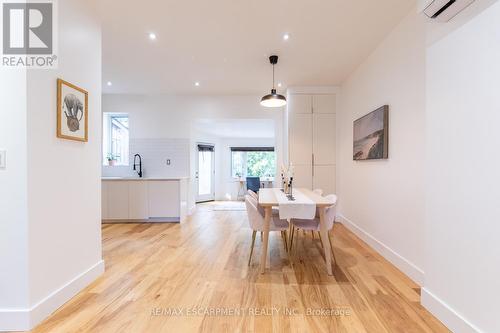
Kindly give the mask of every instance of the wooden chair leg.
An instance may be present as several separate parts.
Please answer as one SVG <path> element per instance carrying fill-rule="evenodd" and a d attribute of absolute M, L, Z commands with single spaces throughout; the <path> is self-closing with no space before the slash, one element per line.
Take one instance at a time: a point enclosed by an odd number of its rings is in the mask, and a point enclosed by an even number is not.
<path fill-rule="evenodd" d="M 256 232 L 255 229 L 252 233 L 252 236 L 251 249 L 248 262 L 248 266 L 250 266 L 252 256 L 253 252 L 254 245 L 256 236 Z"/>
<path fill-rule="evenodd" d="M 334 261 L 334 265 L 337 265 L 337 261 L 335 256 L 333 247 L 331 238 L 330 233 L 328 233 L 328 237 L 330 244 L 331 251 Z"/>
<path fill-rule="evenodd" d="M 288 247 L 288 232 L 286 231 L 284 232 L 285 238 L 285 242 L 287 250 L 286 252 L 288 260 L 289 260 L 290 266 L 292 263 L 290 249 Z"/>
<path fill-rule="evenodd" d="M 320 232 L 318 232 L 318 236 L 321 244 L 321 247 L 324 248 L 324 245 L 321 238 Z"/>
<path fill-rule="evenodd" d="M 286 253 L 288 254 L 288 244 L 287 235 L 287 231 L 283 231 L 284 239 L 284 245 Z"/>
<path fill-rule="evenodd" d="M 293 243 L 295 232 L 295 228 L 296 227 L 292 226 L 292 230 L 290 238 L 291 238 L 290 240 L 290 244 L 289 248 L 291 251 L 293 244 Z"/>
<path fill-rule="evenodd" d="M 287 253 L 287 246 L 286 237 L 286 233 L 285 231 L 281 231 L 282 243 L 283 241 L 284 248 Z"/>
<path fill-rule="evenodd" d="M 315 238 L 315 236 L 314 231 L 311 230 L 311 234 L 313 241 Z"/>

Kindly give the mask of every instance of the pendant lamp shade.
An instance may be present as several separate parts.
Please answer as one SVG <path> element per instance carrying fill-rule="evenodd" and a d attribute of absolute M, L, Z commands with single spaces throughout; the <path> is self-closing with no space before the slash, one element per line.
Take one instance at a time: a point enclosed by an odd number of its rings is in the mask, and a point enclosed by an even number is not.
<path fill-rule="evenodd" d="M 286 99 L 283 95 L 277 94 L 275 89 L 272 89 L 270 94 L 263 96 L 261 100 L 260 104 L 265 107 L 281 107 L 286 105 L 287 103 Z"/>
<path fill-rule="evenodd" d="M 286 105 L 287 103 L 285 96 L 282 95 L 277 93 L 274 84 L 274 65 L 277 64 L 278 60 L 278 56 L 274 55 L 272 55 L 269 59 L 273 67 L 273 86 L 271 90 L 271 93 L 262 97 L 260 104 L 265 107 L 281 107 Z"/>

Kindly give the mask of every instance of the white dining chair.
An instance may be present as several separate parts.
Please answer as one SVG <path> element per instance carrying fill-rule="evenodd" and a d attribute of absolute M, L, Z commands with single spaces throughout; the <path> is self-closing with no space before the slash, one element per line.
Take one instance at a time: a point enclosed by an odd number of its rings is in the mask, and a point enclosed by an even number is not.
<path fill-rule="evenodd" d="M 255 242 L 256 232 L 258 231 L 262 232 L 264 229 L 264 215 L 259 211 L 258 207 L 258 203 L 251 195 L 245 195 L 245 201 L 246 209 L 250 227 L 252 230 L 252 239 L 249 259 L 247 264 L 250 265 L 254 246 Z M 279 219 L 279 216 L 273 214 L 270 221 L 270 231 L 280 231 L 283 239 L 285 251 L 288 253 L 287 242 L 287 236 L 286 232 L 289 226 L 288 221 Z"/>
<path fill-rule="evenodd" d="M 322 246 L 323 246 L 320 234 L 320 220 L 318 210 L 314 219 L 291 219 L 291 227 L 290 243 L 289 252 L 292 248 L 294 238 L 295 229 L 300 229 L 306 231 L 317 232 Z M 324 197 L 335 204 L 325 209 L 325 216 L 324 216 L 328 233 L 328 238 L 330 245 L 331 250 L 335 263 L 336 263 L 335 255 L 334 254 L 332 241 L 330 235 L 330 231 L 334 225 L 336 214 L 336 208 L 337 196 L 332 194 Z"/>
<path fill-rule="evenodd" d="M 321 196 L 323 195 L 323 190 L 318 188 L 316 189 L 314 189 L 313 192 L 314 193 Z M 314 231 L 311 230 L 311 236 L 314 240 Z M 303 230 L 304 236 L 305 234 L 305 230 Z"/>
<path fill-rule="evenodd" d="M 265 215 L 265 211 L 258 203 L 258 194 L 255 192 L 251 190 L 247 190 L 248 195 L 255 199 L 255 200 L 257 203 L 257 207 L 259 211 L 263 216 Z M 274 215 L 278 215 L 279 213 L 279 208 L 277 207 L 272 207 L 272 214 Z"/>
<path fill-rule="evenodd" d="M 254 198 L 257 203 L 256 204 L 257 207 L 262 216 L 265 216 L 265 211 L 258 203 L 258 193 L 257 193 L 250 189 L 248 189 L 247 192 L 247 194 Z M 279 209 L 276 207 L 272 207 L 272 214 L 275 215 L 279 215 Z M 262 231 L 260 232 L 261 240 L 263 239 L 263 233 Z"/>
<path fill-rule="evenodd" d="M 318 188 L 319 189 L 314 189 L 313 192 L 321 196 L 323 195 L 323 190 Z"/>
<path fill-rule="evenodd" d="M 254 199 L 258 201 L 258 194 L 255 192 L 249 189 L 248 191 L 247 189 L 247 194 L 254 198 Z"/>

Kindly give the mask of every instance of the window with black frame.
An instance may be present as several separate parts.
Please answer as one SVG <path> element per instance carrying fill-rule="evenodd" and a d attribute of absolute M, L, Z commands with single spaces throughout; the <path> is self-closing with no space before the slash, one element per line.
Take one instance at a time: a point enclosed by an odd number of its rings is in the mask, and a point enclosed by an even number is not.
<path fill-rule="evenodd" d="M 261 177 L 274 177 L 276 166 L 276 155 L 273 147 L 231 147 L 231 174 L 232 178 Z"/>

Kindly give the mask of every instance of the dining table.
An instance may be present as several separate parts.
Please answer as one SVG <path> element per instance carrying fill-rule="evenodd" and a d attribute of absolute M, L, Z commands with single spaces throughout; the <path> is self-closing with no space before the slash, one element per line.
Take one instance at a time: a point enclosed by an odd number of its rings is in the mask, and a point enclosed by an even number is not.
<path fill-rule="evenodd" d="M 324 252 L 326 264 L 326 270 L 328 275 L 332 275 L 332 262 L 330 244 L 328 237 L 328 232 L 325 219 L 325 212 L 327 208 L 335 204 L 335 203 L 309 189 L 303 188 L 299 188 L 298 190 L 313 202 L 318 210 L 320 222 L 320 235 L 324 248 Z M 262 275 L 265 271 L 268 249 L 269 232 L 272 215 L 272 207 L 279 207 L 279 201 L 276 196 L 275 189 L 271 188 L 261 188 L 259 191 L 259 198 L 258 202 L 260 206 L 264 208 L 265 212 L 264 220 L 263 237 L 261 248 L 260 272 Z M 295 192 L 298 189 L 294 189 Z"/>

